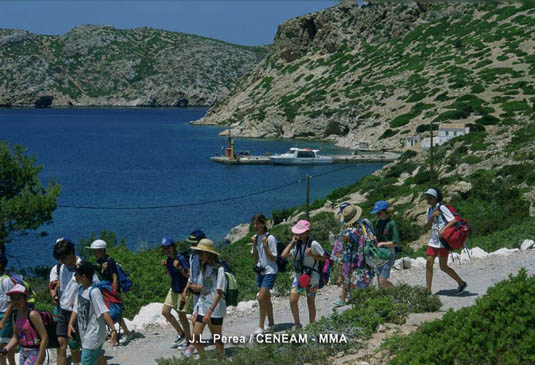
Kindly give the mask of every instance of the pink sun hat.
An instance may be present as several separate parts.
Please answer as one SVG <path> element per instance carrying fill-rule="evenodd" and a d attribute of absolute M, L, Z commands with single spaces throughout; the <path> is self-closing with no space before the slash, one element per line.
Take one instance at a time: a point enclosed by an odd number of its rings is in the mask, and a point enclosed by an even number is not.
<path fill-rule="evenodd" d="M 291 231 L 295 234 L 301 234 L 305 232 L 310 230 L 310 225 L 309 221 L 305 220 L 300 220 L 292 227 Z"/>

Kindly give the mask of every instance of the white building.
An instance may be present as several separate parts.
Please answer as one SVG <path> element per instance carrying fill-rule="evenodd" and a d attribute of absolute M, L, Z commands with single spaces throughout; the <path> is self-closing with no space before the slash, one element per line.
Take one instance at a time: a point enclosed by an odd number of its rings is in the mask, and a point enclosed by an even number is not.
<path fill-rule="evenodd" d="M 448 124 L 441 124 L 439 127 L 438 134 L 439 140 L 439 144 L 442 144 L 446 142 L 455 137 L 464 135 L 469 133 L 469 127 L 467 127 L 461 123 L 452 123 Z"/>
<path fill-rule="evenodd" d="M 425 137 L 427 138 L 423 138 L 420 145 L 420 148 L 422 151 L 431 147 L 431 138 L 429 137 Z M 438 136 L 434 136 L 433 139 L 433 146 L 439 145 L 440 144 L 439 142 L 440 140 Z"/>
<path fill-rule="evenodd" d="M 406 145 L 407 148 L 411 148 L 417 145 L 419 141 L 419 135 L 417 134 L 415 135 L 410 137 L 406 137 L 405 141 Z"/>

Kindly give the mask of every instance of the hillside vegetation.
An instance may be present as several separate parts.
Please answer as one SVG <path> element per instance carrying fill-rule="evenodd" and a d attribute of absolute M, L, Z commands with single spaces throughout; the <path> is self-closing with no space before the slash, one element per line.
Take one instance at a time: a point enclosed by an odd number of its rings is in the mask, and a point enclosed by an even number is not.
<path fill-rule="evenodd" d="M 230 125 L 234 135 L 254 137 L 313 138 L 330 138 L 347 147 L 355 148 L 360 140 L 368 140 L 372 148 L 404 148 L 406 137 L 429 130 L 429 123 L 458 122 L 507 131 L 516 124 L 518 114 L 533 113 L 535 102 L 535 42 L 531 36 L 535 31 L 535 2 L 530 0 L 516 3 L 487 1 L 475 2 L 373 2 L 362 7 L 346 2 L 323 11 L 292 19 L 279 26 L 271 53 L 223 100 L 210 110 L 199 123 Z"/>
<path fill-rule="evenodd" d="M 209 105 L 222 98 L 233 88 L 238 79 L 251 69 L 267 52 L 266 47 L 244 47 L 198 36 L 148 28 L 118 29 L 108 26 L 78 26 L 62 36 L 37 35 L 26 31 L 0 29 L 0 105 L 12 106 L 166 106 Z"/>

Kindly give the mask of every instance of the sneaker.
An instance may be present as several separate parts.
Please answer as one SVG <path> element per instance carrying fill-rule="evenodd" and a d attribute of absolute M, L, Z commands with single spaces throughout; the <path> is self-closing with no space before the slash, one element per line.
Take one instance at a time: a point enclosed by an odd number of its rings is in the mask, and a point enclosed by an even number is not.
<path fill-rule="evenodd" d="M 338 307 L 343 306 L 346 304 L 345 301 L 344 301 L 340 299 L 336 301 L 334 305 L 336 306 L 334 307 Z"/>
<path fill-rule="evenodd" d="M 456 289 L 456 294 L 460 294 L 461 293 L 466 289 L 467 285 L 467 284 L 465 281 L 464 284 L 458 286 L 457 291 Z"/>
<path fill-rule="evenodd" d="M 253 332 L 253 335 L 259 335 L 264 333 L 264 329 L 259 327 Z"/>
<path fill-rule="evenodd" d="M 186 341 L 182 342 L 178 347 L 178 349 L 183 350 L 187 349 L 189 346 L 188 342 Z"/>
<path fill-rule="evenodd" d="M 125 345 L 129 342 L 134 338 L 134 335 L 131 331 L 129 335 L 122 336 L 119 341 L 120 346 L 121 345 Z"/>
<path fill-rule="evenodd" d="M 171 348 L 178 348 L 180 344 L 184 342 L 186 339 L 187 338 L 183 335 L 178 335 L 175 340 L 173 344 L 172 343 Z"/>
<path fill-rule="evenodd" d="M 274 333 L 276 330 L 276 326 L 275 324 L 273 325 L 267 325 L 264 330 L 269 333 Z"/>
<path fill-rule="evenodd" d="M 184 353 L 184 356 L 190 358 L 188 357 L 192 357 L 194 355 L 195 349 L 194 345 L 189 345 Z"/>

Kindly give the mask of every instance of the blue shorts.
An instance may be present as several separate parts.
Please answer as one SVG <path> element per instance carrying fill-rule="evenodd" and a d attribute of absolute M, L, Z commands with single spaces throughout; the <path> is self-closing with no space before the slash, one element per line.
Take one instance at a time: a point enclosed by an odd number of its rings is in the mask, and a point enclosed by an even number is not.
<path fill-rule="evenodd" d="M 384 264 L 376 268 L 376 272 L 377 276 L 381 278 L 388 279 L 390 276 L 391 269 L 394 263 L 395 259 L 395 255 L 393 254 L 389 260 Z"/>
<path fill-rule="evenodd" d="M 88 349 L 82 348 L 81 355 L 81 365 L 97 365 L 99 357 L 101 356 L 102 352 L 102 345 L 96 349 Z"/>
<path fill-rule="evenodd" d="M 277 274 L 269 274 L 263 275 L 257 274 L 257 278 L 256 283 L 257 281 L 257 287 L 260 288 L 273 289 Z"/>

